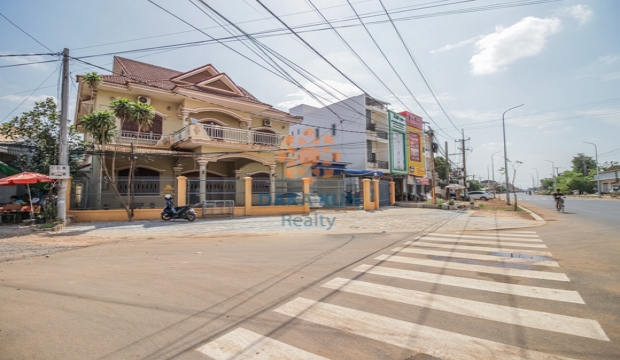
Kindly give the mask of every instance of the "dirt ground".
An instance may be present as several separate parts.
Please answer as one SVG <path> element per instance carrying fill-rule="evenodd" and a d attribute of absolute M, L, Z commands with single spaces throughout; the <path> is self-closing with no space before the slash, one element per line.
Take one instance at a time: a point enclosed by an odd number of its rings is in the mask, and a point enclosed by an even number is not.
<path fill-rule="evenodd" d="M 528 213 L 524 211 L 513 211 L 513 205 L 509 206 L 505 206 L 505 200 L 500 200 L 496 198 L 486 201 L 476 201 L 476 210 L 472 217 L 482 217 L 504 219 L 512 219 L 516 218 L 521 219 L 534 220 L 532 216 Z M 514 202 L 514 199 L 510 200 Z"/>

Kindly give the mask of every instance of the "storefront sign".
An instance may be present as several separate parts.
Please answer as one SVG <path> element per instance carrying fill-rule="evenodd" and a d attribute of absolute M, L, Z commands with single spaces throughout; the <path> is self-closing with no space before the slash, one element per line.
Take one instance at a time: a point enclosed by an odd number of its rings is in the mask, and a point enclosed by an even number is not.
<path fill-rule="evenodd" d="M 391 155 L 390 168 L 392 174 L 408 174 L 408 141 L 406 137 L 407 135 L 407 126 L 405 117 L 397 113 L 388 110 L 389 127 L 390 133 L 390 157 Z"/>
<path fill-rule="evenodd" d="M 423 138 L 423 121 L 421 117 L 412 113 L 406 111 L 401 113 L 406 119 L 407 129 L 408 137 L 407 135 L 409 156 L 408 157 L 408 173 L 417 177 L 424 177 L 426 174 L 424 163 L 424 159 L 422 158 Z"/>

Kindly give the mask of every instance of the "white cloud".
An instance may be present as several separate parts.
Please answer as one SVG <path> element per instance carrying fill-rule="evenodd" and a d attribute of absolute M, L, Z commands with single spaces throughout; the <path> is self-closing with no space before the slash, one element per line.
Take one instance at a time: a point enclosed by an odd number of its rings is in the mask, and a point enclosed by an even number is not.
<path fill-rule="evenodd" d="M 436 100 L 435 99 L 431 93 L 426 93 L 424 94 L 420 94 L 416 96 L 417 99 L 420 103 L 425 104 L 436 104 Z M 448 102 L 450 102 L 456 99 L 455 97 L 450 95 L 447 93 L 444 93 L 440 94 L 436 94 L 437 98 L 443 103 Z"/>
<path fill-rule="evenodd" d="M 560 30 L 561 21 L 557 18 L 547 18 L 543 19 L 532 17 L 526 17 L 517 23 L 507 28 L 498 27 L 494 33 L 485 36 L 476 42 L 476 47 L 479 52 L 471 58 L 470 62 L 472 75 L 482 75 L 491 74 L 504 69 L 508 65 L 521 58 L 533 56 L 539 53 L 544 49 L 548 37 Z"/>
<path fill-rule="evenodd" d="M 611 72 L 613 73 L 609 73 L 603 76 L 603 80 L 606 81 L 611 81 L 620 79 L 620 72 Z"/>
<path fill-rule="evenodd" d="M 304 88 L 318 97 L 324 104 L 322 104 L 309 95 L 301 89 L 294 93 L 285 96 L 295 98 L 295 99 L 280 103 L 275 107 L 282 109 L 289 109 L 298 105 L 304 104 L 316 107 L 323 107 L 331 104 L 359 94 L 361 93 L 358 88 L 351 84 L 330 80 L 322 80 L 322 87 L 330 90 L 330 95 L 313 83 L 308 83 L 304 85 Z M 332 87 L 338 90 L 339 92 L 332 89 Z M 330 86 L 325 86 L 326 84 Z"/>
<path fill-rule="evenodd" d="M 607 56 L 602 56 L 598 58 L 599 60 L 600 61 L 607 65 L 611 64 L 615 62 L 620 59 L 620 56 L 614 55 L 605 55 Z"/>
<path fill-rule="evenodd" d="M 22 57 L 17 56 L 15 57 L 4 57 L 0 58 L 2 61 L 8 65 L 15 64 L 24 64 L 41 62 L 47 60 L 40 56 L 36 56 Z M 41 70 L 46 70 L 47 68 L 46 64 L 31 64 L 33 65 L 24 66 L 30 69 Z"/>
<path fill-rule="evenodd" d="M 475 42 L 482 38 L 484 36 L 476 36 L 469 39 L 461 41 L 457 43 L 453 44 L 447 44 L 439 49 L 431 50 L 430 53 L 433 54 L 444 52 L 470 44 Z"/>
<path fill-rule="evenodd" d="M 573 6 L 562 8 L 560 12 L 571 16 L 579 21 L 579 25 L 583 25 L 591 20 L 594 14 L 592 10 L 586 5 L 577 4 Z"/>

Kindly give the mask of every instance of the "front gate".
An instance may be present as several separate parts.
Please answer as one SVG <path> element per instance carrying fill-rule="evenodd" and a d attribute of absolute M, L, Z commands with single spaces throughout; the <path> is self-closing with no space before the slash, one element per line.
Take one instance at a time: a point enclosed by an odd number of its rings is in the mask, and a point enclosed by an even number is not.
<path fill-rule="evenodd" d="M 317 195 L 321 198 L 324 207 L 342 207 L 346 206 L 345 195 L 345 181 L 343 178 L 335 179 L 315 178 L 315 182 L 310 185 L 310 192 Z"/>
<path fill-rule="evenodd" d="M 390 204 L 390 182 L 388 181 L 383 181 L 383 180 L 379 182 L 379 203 L 380 207 L 383 206 L 389 206 Z"/>

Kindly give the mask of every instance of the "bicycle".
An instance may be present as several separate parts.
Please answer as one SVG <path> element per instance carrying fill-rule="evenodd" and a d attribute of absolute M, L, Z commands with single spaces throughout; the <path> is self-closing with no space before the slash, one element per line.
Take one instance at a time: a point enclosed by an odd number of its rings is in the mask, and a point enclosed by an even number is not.
<path fill-rule="evenodd" d="M 565 210 L 565 207 L 564 202 L 565 204 L 564 198 L 566 197 L 561 197 L 557 199 L 559 200 L 558 201 L 557 210 L 559 212 L 565 213 L 564 208 Z"/>

